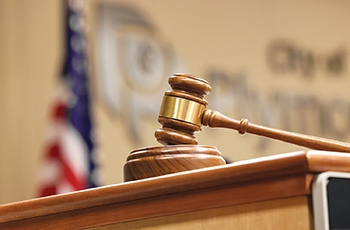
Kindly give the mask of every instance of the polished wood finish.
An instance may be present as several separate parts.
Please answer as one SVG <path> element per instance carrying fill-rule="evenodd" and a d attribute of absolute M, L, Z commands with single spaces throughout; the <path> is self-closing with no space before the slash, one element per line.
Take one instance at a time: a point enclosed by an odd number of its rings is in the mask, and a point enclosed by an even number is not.
<path fill-rule="evenodd" d="M 178 120 L 159 117 L 158 120 L 163 126 L 163 127 L 159 129 L 155 132 L 155 136 L 158 142 L 164 145 L 172 144 L 176 144 L 181 145 L 179 144 L 197 145 L 198 143 L 197 139 L 195 138 L 194 133 L 197 132 L 201 131 L 201 128 L 198 126 L 190 123 L 186 123 Z"/>
<path fill-rule="evenodd" d="M 350 172 L 350 154 L 315 151 L 310 151 L 285 154 L 242 161 L 231 164 L 183 172 L 93 189 L 67 194 L 31 200 L 0 206 L 0 229 L 10 228 L 15 229 L 69 229 L 84 228 L 119 223 L 182 213 L 270 200 L 299 196 L 310 196 L 310 187 L 313 176 L 318 173 L 326 171 L 337 171 Z"/>
<path fill-rule="evenodd" d="M 161 146 L 139 149 L 131 152 L 124 167 L 124 175 L 125 181 L 128 181 L 152 177 L 185 171 L 226 164 L 221 154 L 216 147 L 209 146 L 189 145 L 168 145 L 166 146 Z"/>
<path fill-rule="evenodd" d="M 244 118 L 240 121 L 230 118 L 216 111 L 213 111 L 206 109 L 203 115 L 202 124 L 206 126 L 220 128 L 227 128 L 237 130 L 241 134 L 250 133 L 293 144 L 300 146 L 306 147 L 311 149 L 329 151 L 346 152 L 350 152 L 350 144 L 333 140 L 313 136 L 290 132 L 285 131 L 266 127 L 260 125 L 250 124 L 248 120 Z"/>
<path fill-rule="evenodd" d="M 212 111 L 206 108 L 202 116 L 202 122 L 203 126 L 226 128 L 238 130 L 239 134 L 250 133 L 282 141 L 312 149 L 329 151 L 346 152 L 350 152 L 350 144 L 333 140 L 285 131 L 252 124 L 245 118 L 240 121 L 230 118 L 216 111 Z M 180 74 L 173 74 L 175 75 L 169 78 L 169 83 L 174 91 L 167 92 L 166 95 L 183 98 L 207 105 L 208 103 L 202 98 L 211 92 L 211 88 L 208 82 L 192 75 Z M 159 117 L 159 121 L 164 127 L 156 131 L 156 137 L 159 142 L 165 144 L 196 144 L 198 143 L 194 135 L 195 132 L 201 131 L 201 128 L 193 124 L 186 122 L 163 117 Z"/>
<path fill-rule="evenodd" d="M 99 227 L 93 229 L 105 230 L 116 229 L 120 230 L 139 229 L 166 230 L 210 229 L 215 230 L 217 229 L 226 230 L 236 229 L 253 230 L 269 230 L 273 229 L 294 230 L 306 230 L 313 229 L 308 197 L 303 196 L 294 197 L 276 200 L 252 203 L 234 206 L 224 207 L 174 215 L 148 219 Z"/>
<path fill-rule="evenodd" d="M 163 101 L 163 105 L 165 98 L 171 99 L 180 98 L 186 102 L 191 102 L 194 106 L 199 105 L 201 111 L 195 116 L 196 123 L 188 122 L 177 119 L 170 119 L 160 115 L 158 120 L 163 126 L 155 132 L 155 136 L 160 143 L 167 146 L 163 147 L 155 147 L 136 150 L 130 154 L 124 167 L 124 175 L 125 181 L 135 180 L 184 171 L 225 164 L 225 160 L 223 159 L 221 154 L 215 147 L 203 146 L 197 147 L 198 142 L 194 135 L 195 132 L 201 131 L 200 122 L 201 124 L 201 114 L 209 103 L 203 98 L 211 92 L 211 87 L 207 81 L 192 75 L 175 74 L 167 80 L 173 90 L 166 92 Z M 169 146 L 174 144 L 182 144 L 188 146 Z M 169 112 L 171 115 L 174 111 Z M 178 103 L 174 101 L 174 105 Z M 185 118 L 189 114 L 185 114 Z M 192 105 L 192 110 L 195 110 Z"/>
<path fill-rule="evenodd" d="M 211 92 L 211 87 L 207 81 L 203 79 L 196 77 L 192 75 L 182 74 L 175 74 L 169 78 L 168 82 L 173 90 L 165 92 L 165 96 L 169 96 L 178 97 L 194 101 L 203 105 L 207 106 L 208 102 L 203 98 Z M 201 131 L 201 127 L 197 125 L 182 121 L 174 119 L 170 119 L 165 117 L 159 117 L 158 121 L 162 124 L 162 128 L 158 129 L 155 133 L 158 142 L 165 145 L 172 144 L 198 144 L 198 142 L 194 135 L 195 132 Z"/>

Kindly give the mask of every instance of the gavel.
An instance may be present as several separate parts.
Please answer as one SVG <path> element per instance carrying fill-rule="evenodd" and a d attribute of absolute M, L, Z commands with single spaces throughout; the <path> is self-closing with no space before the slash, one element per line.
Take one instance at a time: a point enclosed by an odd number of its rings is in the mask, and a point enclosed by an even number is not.
<path fill-rule="evenodd" d="M 206 80 L 191 75 L 183 74 L 173 74 L 168 81 L 172 90 L 165 93 L 161 107 L 158 121 L 164 126 L 155 132 L 155 136 L 159 142 L 166 145 L 187 144 L 198 144 L 197 140 L 194 135 L 195 132 L 201 131 L 201 126 L 208 126 L 214 128 L 225 128 L 237 130 L 241 134 L 250 133 L 278 140 L 312 149 L 318 150 L 344 152 L 350 152 L 350 144 L 333 140 L 280 130 L 249 123 L 248 119 L 244 118 L 239 121 L 228 117 L 217 111 L 213 111 L 207 108 L 208 102 L 203 98 L 211 92 L 211 87 Z"/>
<path fill-rule="evenodd" d="M 173 74 L 168 81 L 172 89 L 166 92 L 163 99 L 159 115 L 158 120 L 163 126 L 155 132 L 155 137 L 163 146 L 159 146 L 139 149 L 131 152 L 124 167 L 124 180 L 129 181 L 164 175 L 173 173 L 225 164 L 225 161 L 221 154 L 216 147 L 199 145 L 197 140 L 194 134 L 201 131 L 201 125 L 216 128 L 225 128 L 237 130 L 241 134 L 250 133 L 312 149 L 318 150 L 342 152 L 350 152 L 350 144 L 333 140 L 301 134 L 266 127 L 249 123 L 248 119 L 244 118 L 239 121 L 228 117 L 218 112 L 207 109 L 208 102 L 203 98 L 211 92 L 211 87 L 207 81 L 192 75 L 184 74 Z"/>

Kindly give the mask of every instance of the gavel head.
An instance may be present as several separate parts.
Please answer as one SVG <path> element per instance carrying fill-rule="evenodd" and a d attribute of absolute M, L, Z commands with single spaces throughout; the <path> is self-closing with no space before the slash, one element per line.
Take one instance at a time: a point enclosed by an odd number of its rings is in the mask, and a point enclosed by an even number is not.
<path fill-rule="evenodd" d="M 191 75 L 181 74 L 175 74 L 170 77 L 168 81 L 172 89 L 171 91 L 167 91 L 164 96 L 158 120 L 163 126 L 163 127 L 154 132 L 158 142 L 165 145 L 178 144 L 198 144 L 198 142 L 194 135 L 195 132 L 201 131 L 201 121 L 203 113 L 208 103 L 203 97 L 207 95 L 211 92 L 211 87 L 208 82 L 203 79 Z"/>

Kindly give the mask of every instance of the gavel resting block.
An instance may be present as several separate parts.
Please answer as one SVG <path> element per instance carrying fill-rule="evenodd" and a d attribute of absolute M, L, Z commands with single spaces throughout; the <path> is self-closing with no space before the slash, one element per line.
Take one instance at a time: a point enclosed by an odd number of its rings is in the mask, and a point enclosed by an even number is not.
<path fill-rule="evenodd" d="M 308 151 L 283 154 L 242 161 L 230 164 L 183 172 L 145 179 L 55 196 L 24 201 L 0 206 L 0 229 L 75 229 L 86 228 L 109 229 L 165 229 L 169 230 L 196 229 L 300 229 L 313 229 L 310 186 L 315 175 L 327 171 L 350 172 L 350 154 L 332 152 Z"/>

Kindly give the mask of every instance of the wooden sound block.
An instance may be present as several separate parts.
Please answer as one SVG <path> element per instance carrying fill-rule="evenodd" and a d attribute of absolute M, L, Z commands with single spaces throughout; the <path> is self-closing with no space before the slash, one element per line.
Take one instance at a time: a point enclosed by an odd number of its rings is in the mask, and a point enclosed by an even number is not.
<path fill-rule="evenodd" d="M 124 167 L 124 180 L 129 181 L 147 178 L 185 171 L 203 168 L 206 167 L 222 165 L 226 164 L 221 154 L 217 148 L 212 146 L 194 145 L 167 145 L 165 146 L 159 146 L 139 149 L 131 152 Z"/>

